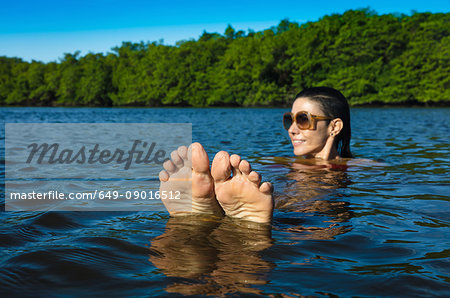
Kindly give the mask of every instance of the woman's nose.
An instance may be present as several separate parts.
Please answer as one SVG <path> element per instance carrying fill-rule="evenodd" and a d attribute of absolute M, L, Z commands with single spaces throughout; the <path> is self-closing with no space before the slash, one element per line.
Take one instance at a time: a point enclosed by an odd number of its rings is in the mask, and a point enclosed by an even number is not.
<path fill-rule="evenodd" d="M 300 131 L 295 122 L 293 122 L 289 128 L 288 131 L 291 134 L 298 134 Z"/>

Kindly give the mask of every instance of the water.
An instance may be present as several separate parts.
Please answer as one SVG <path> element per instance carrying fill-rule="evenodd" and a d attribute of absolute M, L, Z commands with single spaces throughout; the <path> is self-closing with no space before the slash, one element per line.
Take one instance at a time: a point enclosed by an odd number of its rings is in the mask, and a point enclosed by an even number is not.
<path fill-rule="evenodd" d="M 279 120 L 284 109 L 150 109 L 0 108 L 0 118 L 8 122 L 184 122 L 193 123 L 193 140 L 203 143 L 211 159 L 216 151 L 223 150 L 239 154 L 251 162 L 254 168 L 275 185 L 277 206 L 271 230 L 250 226 L 227 219 L 219 221 L 200 219 L 196 220 L 169 218 L 166 212 L 1 212 L 0 219 L 1 248 L 0 291 L 1 296 L 97 296 L 173 296 L 184 295 L 293 297 L 303 295 L 318 296 L 365 296 L 432 297 L 450 295 L 450 284 L 449 131 L 450 109 L 400 108 L 356 108 L 352 110 L 353 151 L 357 158 L 373 159 L 379 163 L 363 162 L 338 169 L 310 168 L 292 158 L 292 148 Z M 4 131 L 2 126 L 2 154 L 4 158 Z M 4 162 L 0 171 L 4 177 Z"/>

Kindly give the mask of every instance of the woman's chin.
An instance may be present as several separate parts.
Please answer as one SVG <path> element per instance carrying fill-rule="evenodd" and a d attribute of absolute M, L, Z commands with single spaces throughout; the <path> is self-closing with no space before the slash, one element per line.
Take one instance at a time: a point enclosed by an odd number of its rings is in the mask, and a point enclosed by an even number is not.
<path fill-rule="evenodd" d="M 299 156 L 303 156 L 309 158 L 313 158 L 321 151 L 316 149 L 318 148 L 308 148 L 301 146 L 295 146 L 293 151 L 294 155 Z"/>
<path fill-rule="evenodd" d="M 294 155 L 299 156 L 303 156 L 308 154 L 311 153 L 307 151 L 309 150 L 304 150 L 304 148 L 294 147 L 294 150 L 293 151 Z"/>

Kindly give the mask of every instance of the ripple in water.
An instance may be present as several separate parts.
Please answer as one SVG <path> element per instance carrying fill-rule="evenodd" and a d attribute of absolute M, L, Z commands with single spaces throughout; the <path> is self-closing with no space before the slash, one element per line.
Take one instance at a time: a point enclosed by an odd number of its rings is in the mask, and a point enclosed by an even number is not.
<path fill-rule="evenodd" d="M 239 154 L 250 161 L 263 177 L 275 185 L 277 206 L 272 227 L 268 229 L 231 220 L 169 218 L 166 212 L 2 212 L 0 216 L 0 245 L 2 249 L 0 275 L 0 292 L 2 296 L 106 295 L 117 296 L 229 295 L 298 296 L 421 296 L 426 297 L 449 296 L 450 218 L 448 189 L 450 164 L 447 122 L 435 119 L 449 119 L 450 109 L 356 108 L 352 110 L 353 151 L 359 159 L 340 164 L 312 164 L 292 157 L 292 149 L 280 122 L 284 109 L 180 109 L 0 108 L 1 118 L 13 122 L 47 122 L 74 123 L 92 119 L 97 122 L 168 122 L 193 123 L 193 140 L 203 143 L 212 160 L 215 152 L 223 150 Z M 70 187 L 75 190 L 82 189 L 86 181 L 74 181 Z M 4 126 L 0 126 L 1 152 L 4 157 Z M 5 160 L 0 160 L 0 173 L 5 177 Z M 30 167 L 21 171 L 36 171 Z M 4 183 L 0 191 L 4 198 Z"/>

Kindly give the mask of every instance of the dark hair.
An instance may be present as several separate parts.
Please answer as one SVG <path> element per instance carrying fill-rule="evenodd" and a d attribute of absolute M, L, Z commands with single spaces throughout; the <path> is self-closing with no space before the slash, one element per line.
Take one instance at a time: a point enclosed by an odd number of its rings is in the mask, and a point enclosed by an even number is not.
<path fill-rule="evenodd" d="M 350 149 L 351 130 L 350 123 L 350 112 L 347 100 L 343 94 L 337 90 L 327 87 L 313 87 L 305 89 L 296 95 L 295 99 L 300 98 L 307 98 L 318 103 L 325 115 L 325 116 L 333 118 L 340 118 L 343 122 L 343 128 L 340 133 L 336 136 L 337 144 L 337 150 L 340 157 L 351 158 L 352 156 Z"/>

